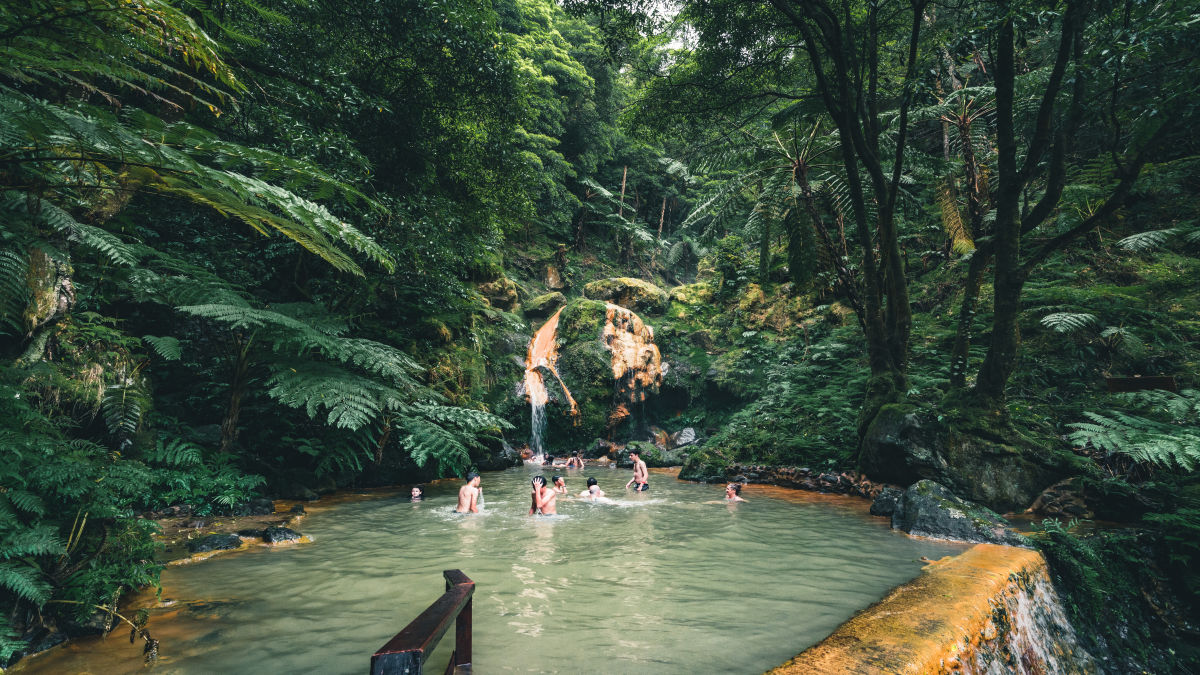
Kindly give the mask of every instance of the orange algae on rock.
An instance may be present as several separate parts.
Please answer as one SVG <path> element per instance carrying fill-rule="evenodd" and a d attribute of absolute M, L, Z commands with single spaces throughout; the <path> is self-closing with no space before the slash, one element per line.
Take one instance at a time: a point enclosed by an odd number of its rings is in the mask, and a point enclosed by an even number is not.
<path fill-rule="evenodd" d="M 644 323 L 640 317 L 630 310 L 615 304 L 606 303 L 606 320 L 602 335 L 605 346 L 612 354 L 612 370 L 618 397 L 629 403 L 638 403 L 645 400 L 647 390 L 656 392 L 663 379 L 662 359 L 658 348 L 654 343 L 653 329 Z"/>
<path fill-rule="evenodd" d="M 777 675 L 820 674 L 975 673 L 998 672 L 1031 673 L 1089 673 L 1098 670 L 1095 659 L 1081 648 L 1050 581 L 1044 559 L 1038 551 L 980 543 L 957 557 L 930 564 L 918 578 L 893 590 L 887 597 L 845 623 L 826 639 L 770 672 Z"/>
<path fill-rule="evenodd" d="M 573 416 L 578 415 L 578 407 L 565 384 L 559 375 L 556 367 L 558 358 L 556 339 L 556 332 L 562 311 L 560 307 L 535 334 L 529 345 L 526 361 L 526 368 L 524 377 L 527 396 L 535 407 L 545 406 L 550 396 L 544 382 L 542 370 L 547 370 L 555 377 L 565 394 Z"/>

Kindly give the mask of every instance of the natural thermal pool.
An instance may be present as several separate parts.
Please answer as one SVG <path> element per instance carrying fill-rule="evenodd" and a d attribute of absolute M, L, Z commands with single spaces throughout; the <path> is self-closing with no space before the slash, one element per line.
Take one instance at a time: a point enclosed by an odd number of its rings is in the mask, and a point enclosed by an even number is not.
<path fill-rule="evenodd" d="M 367 672 L 371 654 L 443 592 L 442 569 L 460 568 L 477 583 L 474 605 L 474 662 L 478 672 L 651 672 L 655 673 L 762 672 L 825 637 L 850 616 L 919 573 L 922 558 L 960 553 L 966 546 L 911 538 L 890 530 L 885 519 L 869 517 L 863 500 L 756 486 L 745 489 L 746 504 L 724 504 L 722 486 L 679 482 L 672 475 L 652 470 L 650 492 L 636 495 L 623 489 L 631 471 L 601 468 L 564 472 L 572 495 L 585 489 L 584 478 L 593 474 L 615 502 L 604 505 L 560 498 L 558 517 L 528 517 L 529 478 L 543 471 L 531 466 L 483 475 L 484 514 L 465 516 L 452 513 L 458 481 L 431 485 L 419 504 L 400 497 L 346 503 L 311 515 L 298 526 L 315 543 L 274 549 L 255 549 L 164 572 L 165 597 L 182 601 L 151 616 L 151 629 L 162 642 L 158 673 Z M 141 672 L 140 645 L 130 646 L 119 628 L 100 647 L 86 642 L 22 663 L 21 672 L 121 672 L 111 657 L 127 653 L 119 663 L 131 673 Z M 441 672 L 453 641 L 451 629 L 426 672 Z"/>

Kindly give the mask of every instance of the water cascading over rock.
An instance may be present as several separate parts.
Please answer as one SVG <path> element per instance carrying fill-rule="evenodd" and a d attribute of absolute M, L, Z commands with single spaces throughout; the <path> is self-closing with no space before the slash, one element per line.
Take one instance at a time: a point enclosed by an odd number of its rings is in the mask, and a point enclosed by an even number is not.
<path fill-rule="evenodd" d="M 610 427 L 626 419 L 646 399 L 647 391 L 656 392 L 662 383 L 663 375 L 662 357 L 654 341 L 653 329 L 644 323 L 640 317 L 630 310 L 608 302 L 602 336 L 606 348 L 611 352 L 613 377 L 615 382 L 616 405 L 610 419 Z"/>
<path fill-rule="evenodd" d="M 556 340 L 556 331 L 562 311 L 560 308 L 535 334 L 530 343 L 526 360 L 525 381 L 525 390 L 531 405 L 531 448 L 535 455 L 542 456 L 544 447 L 543 438 L 546 425 L 545 407 L 549 400 L 549 393 L 544 381 L 543 370 L 547 371 L 553 375 L 560 385 L 569 403 L 572 414 L 577 414 L 577 406 L 568 389 L 559 376 L 556 366 L 558 358 Z"/>
<path fill-rule="evenodd" d="M 545 450 L 545 436 L 548 428 L 563 443 L 586 443 L 599 436 L 611 435 L 618 426 L 633 417 L 644 419 L 643 407 L 650 394 L 658 391 L 663 379 L 664 367 L 659 349 L 654 343 L 654 331 L 635 312 L 615 304 L 577 298 L 553 314 L 530 340 L 522 393 L 530 401 L 531 427 L 530 448 L 537 455 Z M 547 415 L 547 406 L 560 400 L 569 405 L 569 415 Z"/>

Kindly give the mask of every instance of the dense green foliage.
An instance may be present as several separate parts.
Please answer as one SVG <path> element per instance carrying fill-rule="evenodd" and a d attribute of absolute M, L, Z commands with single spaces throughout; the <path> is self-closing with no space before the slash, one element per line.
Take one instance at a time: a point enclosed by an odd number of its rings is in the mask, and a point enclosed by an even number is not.
<path fill-rule="evenodd" d="M 553 401 L 563 440 L 582 446 L 599 427 L 618 442 L 694 427 L 703 443 L 689 455 L 687 471 L 719 478 L 730 464 L 768 463 L 850 471 L 861 468 L 868 427 L 883 405 L 914 406 L 946 429 L 1074 457 L 1098 518 L 1124 512 L 1143 533 L 1079 539 L 1057 524 L 1047 527 L 1047 551 L 1086 624 L 1112 599 L 1134 629 L 1108 642 L 1140 662 L 1177 637 L 1138 602 L 1138 589 L 1157 583 L 1195 598 L 1195 472 L 1200 444 L 1200 324 L 1197 111 L 1200 16 L 1189 2 L 970 2 L 952 7 L 925 2 L 686 0 L 672 17 L 650 0 L 400 0 L 386 3 L 37 0 L 0 7 L 0 605 L 12 628 L 0 634 L 0 664 L 43 627 L 69 631 L 158 573 L 146 511 L 187 504 L 197 514 L 226 513 L 252 498 L 449 475 L 500 463 L 505 442 L 527 436 L 528 406 L 518 392 L 526 341 L 555 295 L 589 314 L 561 325 L 563 371 L 581 377 L 582 426 Z M 577 302 L 587 282 L 631 276 L 670 291 L 667 307 L 644 314 L 669 367 L 658 395 L 616 424 L 606 353 L 594 330 L 604 306 Z M 1104 377 L 1174 374 L 1182 391 L 1108 396 Z M 1155 558 L 1153 570 L 1136 573 L 1133 550 Z M 1196 603 L 1180 599 L 1177 615 L 1195 621 Z"/>

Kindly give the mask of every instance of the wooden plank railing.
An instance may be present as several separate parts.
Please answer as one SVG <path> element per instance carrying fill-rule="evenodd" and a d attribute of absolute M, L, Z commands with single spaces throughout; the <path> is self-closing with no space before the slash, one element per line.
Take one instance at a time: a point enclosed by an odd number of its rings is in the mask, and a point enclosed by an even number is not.
<path fill-rule="evenodd" d="M 455 648 L 445 673 L 470 673 L 472 657 L 472 601 L 475 585 L 461 570 L 444 570 L 446 592 L 382 647 L 373 654 L 371 664 L 371 675 L 420 675 L 429 656 L 453 622 L 455 626 Z"/>

